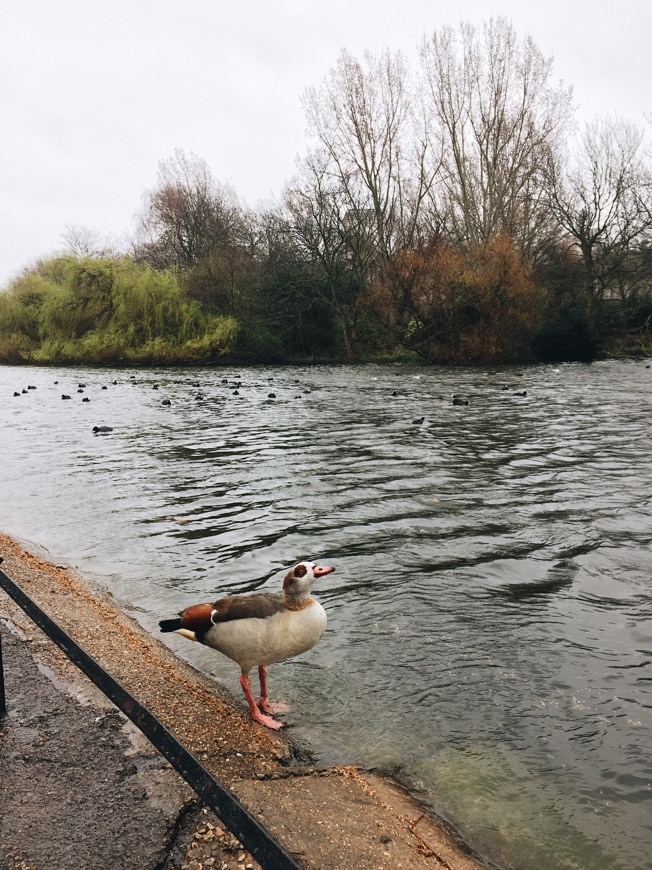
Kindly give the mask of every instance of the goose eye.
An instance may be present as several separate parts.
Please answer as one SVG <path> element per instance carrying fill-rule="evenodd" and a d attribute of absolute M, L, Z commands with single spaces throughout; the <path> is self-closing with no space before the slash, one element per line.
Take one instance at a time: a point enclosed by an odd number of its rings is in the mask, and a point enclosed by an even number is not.
<path fill-rule="evenodd" d="M 295 577 L 302 577 L 307 573 L 307 569 L 305 565 L 301 564 L 300 564 L 295 567 L 293 574 L 294 573 Z"/>

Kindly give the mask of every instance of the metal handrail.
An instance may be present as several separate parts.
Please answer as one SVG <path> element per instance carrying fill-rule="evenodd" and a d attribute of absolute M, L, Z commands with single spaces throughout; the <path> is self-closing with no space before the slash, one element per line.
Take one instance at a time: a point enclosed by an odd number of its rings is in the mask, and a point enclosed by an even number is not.
<path fill-rule="evenodd" d="M 234 795 L 217 780 L 187 748 L 183 746 L 163 724 L 81 647 L 0 569 L 0 586 L 91 681 L 135 724 L 157 749 L 172 765 L 196 793 L 252 855 L 265 870 L 301 870 L 301 866 L 237 799 Z M 0 717 L 6 713 L 1 643 L 0 641 Z"/>

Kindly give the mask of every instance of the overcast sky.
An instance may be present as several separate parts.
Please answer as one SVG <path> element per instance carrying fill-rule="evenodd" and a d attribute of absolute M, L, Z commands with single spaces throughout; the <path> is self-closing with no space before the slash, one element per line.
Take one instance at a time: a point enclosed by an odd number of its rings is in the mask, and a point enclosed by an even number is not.
<path fill-rule="evenodd" d="M 358 57 L 365 50 L 402 49 L 412 61 L 423 37 L 444 24 L 477 23 L 499 14 L 508 18 L 519 36 L 531 35 L 545 56 L 553 56 L 555 76 L 572 86 L 580 117 L 616 112 L 643 126 L 652 109 L 652 0 L 551 0 L 529 4 L 519 0 L 458 0 L 454 3 L 419 0 L 252 0 L 243 3 L 206 0 L 0 0 L 0 288 L 37 259 L 65 247 L 61 235 L 69 224 L 120 236 L 131 231 L 145 191 L 155 184 L 158 164 L 177 148 L 204 158 L 218 180 L 231 183 L 243 201 L 253 207 L 278 195 L 294 172 L 295 158 L 305 150 L 305 122 L 300 99 L 306 87 L 320 83 L 344 47 Z"/>

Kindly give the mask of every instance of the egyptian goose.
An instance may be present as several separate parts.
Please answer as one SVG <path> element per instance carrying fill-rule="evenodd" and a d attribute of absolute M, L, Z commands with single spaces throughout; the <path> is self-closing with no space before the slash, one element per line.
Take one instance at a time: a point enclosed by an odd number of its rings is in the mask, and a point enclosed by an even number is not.
<path fill-rule="evenodd" d="M 240 683 L 244 692 L 252 719 L 270 729 L 279 729 L 284 724 L 273 718 L 272 713 L 281 711 L 281 707 L 273 705 L 269 701 L 267 685 L 267 665 L 294 657 L 312 648 L 319 640 L 326 629 L 327 617 L 323 607 L 309 594 L 315 579 L 333 572 L 334 568 L 306 561 L 298 564 L 285 575 L 282 594 L 266 592 L 229 596 L 211 604 L 206 603 L 194 605 L 183 611 L 178 618 L 161 620 L 159 624 L 162 632 L 176 632 L 187 638 L 216 649 L 237 663 L 241 669 Z M 258 667 L 261 696 L 257 703 L 254 699 L 248 673 L 254 666 Z"/>

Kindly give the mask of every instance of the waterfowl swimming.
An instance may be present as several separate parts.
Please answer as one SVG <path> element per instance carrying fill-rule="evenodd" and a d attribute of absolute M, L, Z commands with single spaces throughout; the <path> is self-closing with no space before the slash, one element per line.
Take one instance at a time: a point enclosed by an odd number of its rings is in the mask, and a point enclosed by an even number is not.
<path fill-rule="evenodd" d="M 100 426 L 94 426 L 92 430 L 95 434 L 104 434 L 109 433 L 113 431 L 113 427 L 104 425 Z"/>
<path fill-rule="evenodd" d="M 264 592 L 231 596 L 218 600 L 214 604 L 202 603 L 188 607 L 176 618 L 162 620 L 158 623 L 162 632 L 176 632 L 191 640 L 195 640 L 219 651 L 237 663 L 241 670 L 240 682 L 253 720 L 271 729 L 280 729 L 283 724 L 270 715 L 281 710 L 270 703 L 267 686 L 267 665 L 294 657 L 312 648 L 319 640 L 326 629 L 327 619 L 324 608 L 309 594 L 315 579 L 333 572 L 334 568 L 305 561 L 299 563 L 285 575 L 282 593 Z M 258 701 L 254 699 L 248 674 L 254 666 L 258 667 L 261 695 Z"/>
<path fill-rule="evenodd" d="M 465 399 L 458 394 L 452 394 L 452 401 L 453 405 L 458 406 L 467 406 L 470 404 L 469 400 Z"/>

